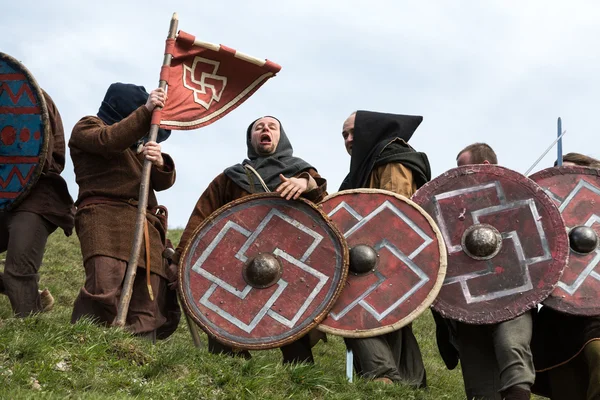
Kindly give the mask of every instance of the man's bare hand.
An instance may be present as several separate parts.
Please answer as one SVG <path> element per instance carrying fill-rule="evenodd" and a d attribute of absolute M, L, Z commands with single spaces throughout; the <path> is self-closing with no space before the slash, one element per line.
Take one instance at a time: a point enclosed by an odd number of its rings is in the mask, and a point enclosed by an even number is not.
<path fill-rule="evenodd" d="M 148 111 L 152 112 L 155 107 L 164 107 L 164 104 L 167 98 L 166 92 L 162 88 L 157 88 L 151 92 L 149 96 L 145 105 Z"/>
<path fill-rule="evenodd" d="M 281 174 L 279 174 L 282 183 L 277 187 L 276 192 L 280 193 L 281 197 L 288 199 L 286 200 L 294 199 L 298 199 L 306 190 L 308 186 L 308 180 L 305 178 L 287 178 Z"/>
<path fill-rule="evenodd" d="M 146 159 L 152 162 L 152 164 L 160 168 L 164 166 L 164 162 L 161 151 L 161 146 L 157 142 L 151 141 L 145 144 L 143 149 L 143 153 Z"/>

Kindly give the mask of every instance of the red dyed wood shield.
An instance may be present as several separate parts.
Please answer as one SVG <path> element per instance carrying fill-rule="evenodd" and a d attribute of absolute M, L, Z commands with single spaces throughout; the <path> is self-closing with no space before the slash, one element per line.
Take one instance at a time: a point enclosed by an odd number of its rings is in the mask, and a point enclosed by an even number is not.
<path fill-rule="evenodd" d="M 8 55 L 0 52 L 0 211 L 9 210 L 14 207 L 25 197 L 41 175 L 47 152 L 49 133 L 49 117 L 43 94 L 32 75 L 20 62 Z"/>
<path fill-rule="evenodd" d="M 344 290 L 327 317 L 318 328 L 323 331 L 346 337 L 370 337 L 397 330 L 411 322 L 431 304 L 442 286 L 446 269 L 446 252 L 441 234 L 430 216 L 412 201 L 388 191 L 369 189 L 359 189 L 339 192 L 326 198 L 320 205 L 344 235 L 350 249 L 350 270 Z M 376 252 L 376 264 L 366 272 L 358 272 L 355 266 L 356 259 L 354 249 L 367 245 Z"/>
<path fill-rule="evenodd" d="M 555 202 L 559 209 L 568 231 L 578 227 L 590 227 L 594 232 L 596 237 L 600 236 L 600 178 L 598 170 L 589 168 L 573 166 L 554 167 L 537 172 L 530 178 L 538 183 Z M 598 247 L 582 250 L 575 244 L 578 238 L 571 238 L 571 249 L 568 263 L 556 288 L 543 303 L 549 307 L 570 314 L 591 316 L 600 315 L 600 251 Z"/>
<path fill-rule="evenodd" d="M 447 318 L 474 324 L 491 324 L 511 319 L 534 307 L 548 296 L 557 284 L 568 259 L 568 239 L 564 223 L 554 202 L 537 184 L 519 173 L 502 167 L 490 165 L 469 165 L 450 170 L 425 185 L 416 192 L 412 199 L 419 204 L 434 218 L 443 234 L 448 254 L 448 268 L 445 283 L 432 307 Z"/>
<path fill-rule="evenodd" d="M 179 272 L 180 291 L 185 309 L 201 328 L 221 342 L 241 349 L 265 349 L 279 347 L 297 339 L 305 334 L 323 319 L 339 295 L 347 275 L 348 250 L 341 234 L 315 205 L 305 200 L 288 201 L 276 195 L 263 193 L 245 197 L 230 203 L 211 214 L 197 229 L 182 255 Z M 247 282 L 248 265 L 261 254 L 270 254 L 278 260 L 282 271 L 280 278 L 267 287 L 259 288 Z"/>

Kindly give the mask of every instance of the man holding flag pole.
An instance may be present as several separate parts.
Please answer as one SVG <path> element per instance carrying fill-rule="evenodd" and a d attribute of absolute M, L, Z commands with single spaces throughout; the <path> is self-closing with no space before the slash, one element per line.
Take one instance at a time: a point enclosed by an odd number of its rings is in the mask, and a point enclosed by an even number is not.
<path fill-rule="evenodd" d="M 72 323 L 84 316 L 88 316 L 108 325 L 112 323 L 117 313 L 117 307 L 121 294 L 122 280 L 127 267 L 126 260 L 130 249 L 134 231 L 133 220 L 137 203 L 138 182 L 142 172 L 143 161 L 151 163 L 150 191 L 144 228 L 147 245 L 138 266 L 146 268 L 148 272 L 145 276 L 141 274 L 134 281 L 135 295 L 132 299 L 127 320 L 130 331 L 140 335 L 146 335 L 152 340 L 168 336 L 176 327 L 179 320 L 179 313 L 175 291 L 168 288 L 168 275 L 162 253 L 166 239 L 166 208 L 158 206 L 154 191 L 168 189 L 175 182 L 175 167 L 172 158 L 161 152 L 161 146 L 157 143 L 166 139 L 171 131 L 159 130 L 156 141 L 148 141 L 147 134 L 153 109 L 163 105 L 166 98 L 164 89 L 155 89 L 148 95 L 143 87 L 130 84 L 116 83 L 110 86 L 96 116 L 84 117 L 75 125 L 69 143 L 79 190 L 77 202 L 76 229 L 80 241 L 86 274 L 86 281 L 75 302 L 72 318 Z"/>
<path fill-rule="evenodd" d="M 85 208 L 111 207 L 105 197 L 131 209 L 137 205 L 137 215 L 133 227 L 133 216 L 104 219 L 103 224 L 127 224 L 131 229 L 122 230 L 124 237 L 107 237 L 100 228 L 82 223 L 78 233 L 80 237 L 91 234 L 92 240 L 82 240 L 84 261 L 95 255 L 108 256 L 124 264 L 127 259 L 127 272 L 105 273 L 112 278 L 110 294 L 98 286 L 91 298 L 110 303 L 110 311 L 101 316 L 96 303 L 90 308 L 81 306 L 81 296 L 97 282 L 98 275 L 86 270 L 86 284 L 75 305 L 73 321 L 84 315 L 91 315 L 116 326 L 128 326 L 136 333 L 144 332 L 136 328 L 133 306 L 143 295 L 151 301 L 161 302 L 160 286 L 155 300 L 156 289 L 153 272 L 164 278 L 172 277 L 163 261 L 164 235 L 160 235 L 163 243 L 158 244 L 152 228 L 153 222 L 147 211 L 155 204 L 154 189 L 160 190 L 172 185 L 174 178 L 174 166 L 165 161 L 156 142 L 160 132 L 167 129 L 190 130 L 209 125 L 235 109 L 280 70 L 280 66 L 269 61 L 257 59 L 227 47 L 200 41 L 193 36 L 182 31 L 177 34 L 178 18 L 175 12 L 171 20 L 160 77 L 159 88 L 151 93 L 147 105 L 137 104 L 132 109 L 128 103 L 126 112 L 117 108 L 123 104 L 106 102 L 119 118 L 110 121 L 104 120 L 99 112 L 98 117 L 85 117 L 75 128 L 70 144 L 80 190 L 79 206 L 81 214 Z M 86 191 L 84 175 L 90 170 L 85 163 L 100 168 L 91 175 L 110 176 L 114 164 L 124 166 L 120 161 L 124 156 L 132 166 L 136 158 L 135 170 L 121 177 L 140 189 L 137 193 L 103 195 L 105 187 Z M 129 258 L 107 250 L 100 250 L 102 241 L 130 245 Z M 136 278 L 137 268 L 152 265 L 146 272 L 146 290 L 137 289 L 141 280 Z M 166 181 L 156 186 L 154 180 L 158 172 L 173 174 L 169 185 Z M 117 180 L 109 179 L 103 183 L 109 189 Z M 136 144 L 143 136 L 146 143 L 143 147 Z M 168 85 L 169 101 L 165 103 L 165 90 Z M 195 329 L 191 329 L 195 342 L 199 344 Z M 88 162 L 99 155 L 105 159 Z M 132 98 L 126 98 L 124 103 L 132 102 Z M 122 135 L 113 135 L 113 131 L 119 131 Z M 156 264 L 162 267 L 152 268 Z"/>

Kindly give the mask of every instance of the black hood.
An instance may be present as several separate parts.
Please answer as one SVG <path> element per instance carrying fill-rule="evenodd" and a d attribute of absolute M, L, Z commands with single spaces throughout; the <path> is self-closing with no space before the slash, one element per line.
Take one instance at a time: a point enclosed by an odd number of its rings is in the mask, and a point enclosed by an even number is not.
<path fill-rule="evenodd" d="M 279 142 L 274 153 L 267 156 L 262 156 L 256 153 L 251 143 L 251 139 L 252 129 L 254 125 L 261 117 L 252 122 L 247 129 L 246 133 L 247 151 L 248 158 L 241 163 L 228 168 L 223 172 L 239 186 L 250 193 L 260 192 L 264 191 L 259 181 L 252 175 L 253 185 L 248 181 L 248 177 L 244 165 L 249 165 L 257 171 L 272 192 L 282 183 L 278 175 L 281 174 L 289 178 L 309 169 L 315 169 L 310 164 L 300 158 L 293 156 L 293 148 L 280 121 L 276 117 L 271 117 L 278 121 L 280 125 L 280 137 Z"/>
<path fill-rule="evenodd" d="M 357 111 L 355 120 L 350 171 L 339 190 L 362 188 L 366 186 L 372 170 L 379 165 L 395 162 L 400 163 L 412 170 L 418 188 L 431 179 L 430 166 L 426 154 L 417 152 L 407 143 L 423 120 L 422 116 L 415 116 L 381 113 L 366 111 Z"/>
<path fill-rule="evenodd" d="M 119 83 L 112 83 L 108 89 L 104 99 L 97 114 L 100 119 L 108 125 L 111 125 L 120 121 L 127 117 L 141 106 L 145 104 L 149 96 L 144 87 L 131 84 Z M 157 137 L 157 142 L 165 141 L 170 136 L 171 130 L 159 129 Z M 147 136 L 140 140 L 144 143 L 148 141 Z"/>

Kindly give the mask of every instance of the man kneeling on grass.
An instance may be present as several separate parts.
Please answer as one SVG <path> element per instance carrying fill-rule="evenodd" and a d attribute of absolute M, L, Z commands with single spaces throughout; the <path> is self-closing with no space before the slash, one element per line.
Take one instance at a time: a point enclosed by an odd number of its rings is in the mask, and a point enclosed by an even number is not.
<path fill-rule="evenodd" d="M 140 182 L 144 160 L 152 161 L 147 217 L 147 251 L 142 249 L 133 288 L 133 293 L 125 323 L 131 332 L 152 340 L 165 338 L 174 332 L 179 321 L 180 313 L 175 291 L 169 288 L 170 277 L 162 255 L 166 240 L 166 209 L 158 204 L 154 191 L 166 190 L 175 183 L 175 166 L 171 157 L 161 152 L 161 146 L 156 142 L 147 142 L 153 108 L 164 105 L 166 97 L 164 90 L 155 88 L 149 96 L 143 87 L 129 84 L 115 83 L 110 86 L 97 115 L 84 117 L 75 125 L 69 142 L 79 193 L 77 201 L 76 228 L 80 241 L 86 275 L 85 283 L 74 303 L 72 318 L 73 323 L 82 317 L 89 316 L 109 326 L 116 317 L 129 255 L 133 242 Z M 157 142 L 165 140 L 171 132 L 159 130 Z M 141 268 L 150 269 L 148 281 L 146 271 Z M 150 266 L 145 262 L 149 256 Z"/>

